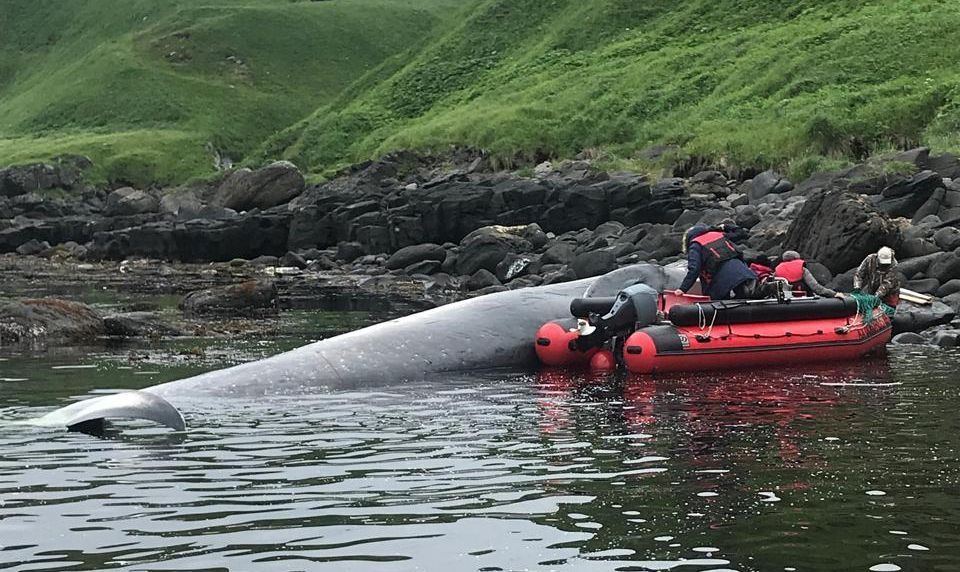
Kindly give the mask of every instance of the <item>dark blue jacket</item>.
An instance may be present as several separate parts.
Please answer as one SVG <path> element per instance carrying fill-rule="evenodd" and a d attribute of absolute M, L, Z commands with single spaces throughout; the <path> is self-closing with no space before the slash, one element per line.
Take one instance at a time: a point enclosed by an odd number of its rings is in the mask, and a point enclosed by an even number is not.
<path fill-rule="evenodd" d="M 756 280 L 757 276 L 741 258 L 735 258 L 722 262 L 709 284 L 702 284 L 705 294 L 716 300 L 730 299 L 730 292 L 736 287 L 749 280 Z M 699 276 L 706 261 L 705 253 L 700 244 L 693 242 L 694 239 L 709 230 L 706 226 L 698 225 L 688 231 L 687 236 L 688 251 L 687 256 L 688 267 L 687 274 L 679 288 L 685 292 L 691 288 Z"/>

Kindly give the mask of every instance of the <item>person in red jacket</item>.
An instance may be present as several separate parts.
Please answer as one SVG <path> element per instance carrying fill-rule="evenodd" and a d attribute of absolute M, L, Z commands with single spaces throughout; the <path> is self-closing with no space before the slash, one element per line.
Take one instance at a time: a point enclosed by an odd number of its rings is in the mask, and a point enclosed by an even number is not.
<path fill-rule="evenodd" d="M 790 284 L 792 289 L 801 291 L 808 295 L 815 295 L 823 297 L 842 297 L 844 295 L 821 285 L 806 267 L 806 263 L 796 251 L 788 250 L 782 254 L 782 262 L 775 267 L 774 277 L 786 279 Z"/>

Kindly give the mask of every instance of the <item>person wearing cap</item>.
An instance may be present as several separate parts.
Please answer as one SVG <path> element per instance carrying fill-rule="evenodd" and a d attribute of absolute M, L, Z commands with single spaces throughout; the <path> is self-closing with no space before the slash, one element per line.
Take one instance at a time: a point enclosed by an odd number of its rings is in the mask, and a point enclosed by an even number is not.
<path fill-rule="evenodd" d="M 821 285 L 806 267 L 806 263 L 796 251 L 788 250 L 782 254 L 782 262 L 774 268 L 774 277 L 785 279 L 790 285 L 792 289 L 802 291 L 806 296 L 815 295 L 823 297 L 835 297 L 842 298 L 844 295 Z"/>
<path fill-rule="evenodd" d="M 682 244 L 683 252 L 687 254 L 687 274 L 675 294 L 682 295 L 689 291 L 699 276 L 704 294 L 715 300 L 724 300 L 732 298 L 753 298 L 757 283 L 757 276 L 744 262 L 740 253 L 727 235 L 725 228 L 713 229 L 703 224 L 696 224 L 685 233 Z"/>
<path fill-rule="evenodd" d="M 901 283 L 899 275 L 896 270 L 897 262 L 895 258 L 893 249 L 886 247 L 881 247 L 877 253 L 869 254 L 859 266 L 854 276 L 853 288 L 864 293 L 877 296 L 886 305 L 894 309 L 898 305 Z"/>

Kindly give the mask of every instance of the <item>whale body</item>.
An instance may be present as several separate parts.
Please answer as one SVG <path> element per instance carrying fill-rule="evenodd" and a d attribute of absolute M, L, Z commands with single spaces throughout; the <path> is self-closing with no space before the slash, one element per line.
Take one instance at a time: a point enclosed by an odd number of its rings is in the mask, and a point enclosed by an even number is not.
<path fill-rule="evenodd" d="M 182 431 L 183 419 L 169 410 L 191 396 L 244 396 L 295 395 L 331 389 L 344 389 L 420 380 L 431 374 L 507 367 L 522 368 L 537 364 L 533 342 L 536 331 L 544 322 L 571 317 L 570 300 L 577 297 L 612 296 L 625 286 L 640 282 L 658 290 L 678 287 L 685 270 L 649 264 L 637 264 L 594 278 L 494 293 L 449 304 L 326 339 L 268 358 L 150 387 L 143 390 L 93 398 L 58 409 L 37 420 L 36 424 L 75 427 L 79 424 L 115 417 L 148 419 Z"/>

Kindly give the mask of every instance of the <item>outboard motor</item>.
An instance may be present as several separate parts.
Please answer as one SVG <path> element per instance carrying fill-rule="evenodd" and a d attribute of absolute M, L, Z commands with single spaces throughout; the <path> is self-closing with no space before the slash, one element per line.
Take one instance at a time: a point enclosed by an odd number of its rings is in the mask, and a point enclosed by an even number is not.
<path fill-rule="evenodd" d="M 644 284 L 635 284 L 621 290 L 606 314 L 592 313 L 588 315 L 588 328 L 581 329 L 577 344 L 581 350 L 603 345 L 606 341 L 618 335 L 625 334 L 654 323 L 658 320 L 658 310 L 659 300 L 657 291 Z M 571 310 L 576 316 L 575 307 L 585 305 L 575 300 L 571 305 Z"/>

